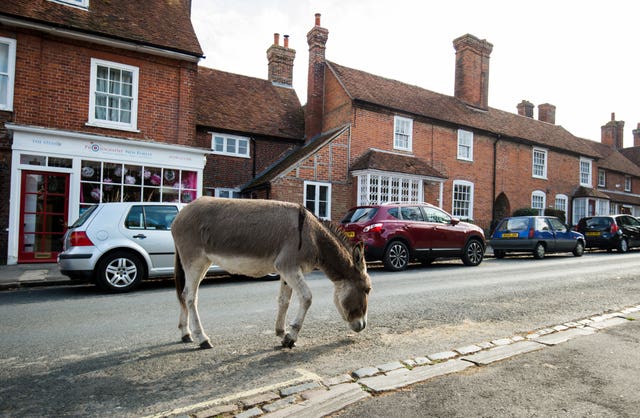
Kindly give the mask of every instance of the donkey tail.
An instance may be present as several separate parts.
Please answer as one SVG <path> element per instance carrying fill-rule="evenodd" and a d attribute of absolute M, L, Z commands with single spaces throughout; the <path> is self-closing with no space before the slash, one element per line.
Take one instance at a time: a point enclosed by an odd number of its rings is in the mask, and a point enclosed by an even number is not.
<path fill-rule="evenodd" d="M 182 307 L 186 309 L 186 305 L 183 296 L 183 292 L 185 285 L 185 273 L 182 264 L 179 252 L 176 247 L 175 256 L 174 268 L 175 282 L 176 290 L 179 302 Z"/>

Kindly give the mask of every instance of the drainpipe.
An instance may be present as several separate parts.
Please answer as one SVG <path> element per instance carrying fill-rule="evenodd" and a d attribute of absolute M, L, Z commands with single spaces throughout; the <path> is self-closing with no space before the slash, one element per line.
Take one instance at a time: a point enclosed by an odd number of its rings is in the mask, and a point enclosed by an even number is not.
<path fill-rule="evenodd" d="M 253 149 L 252 170 L 252 179 L 255 179 L 256 175 L 257 167 L 257 142 L 254 137 L 250 137 L 250 139 L 253 145 Z"/>
<path fill-rule="evenodd" d="M 493 145 L 493 168 L 492 191 L 492 200 L 491 204 L 492 210 L 492 216 L 490 228 L 490 232 L 493 232 L 494 224 L 496 220 L 495 205 L 496 194 L 497 180 L 497 149 L 498 143 L 501 139 L 501 134 L 498 133 Z"/>

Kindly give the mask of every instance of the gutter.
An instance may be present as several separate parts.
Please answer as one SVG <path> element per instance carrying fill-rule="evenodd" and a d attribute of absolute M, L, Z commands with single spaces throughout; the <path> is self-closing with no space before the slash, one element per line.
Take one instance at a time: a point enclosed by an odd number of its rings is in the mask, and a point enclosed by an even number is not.
<path fill-rule="evenodd" d="M 128 41 L 109 38 L 95 34 L 83 33 L 76 30 L 71 30 L 40 23 L 27 21 L 6 16 L 0 15 L 0 24 L 8 26 L 39 31 L 47 34 L 77 41 L 84 41 L 110 47 L 143 53 L 168 58 L 175 59 L 197 63 L 205 55 L 196 55 L 181 51 L 175 51 L 151 45 L 145 45 Z"/>

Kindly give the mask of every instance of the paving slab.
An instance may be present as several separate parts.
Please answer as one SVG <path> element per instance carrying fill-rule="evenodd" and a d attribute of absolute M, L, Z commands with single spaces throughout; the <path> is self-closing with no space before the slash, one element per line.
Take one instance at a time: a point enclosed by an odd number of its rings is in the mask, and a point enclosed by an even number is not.
<path fill-rule="evenodd" d="M 494 362 L 506 359 L 513 356 L 526 353 L 544 348 L 545 345 L 530 340 L 528 341 L 523 341 L 504 346 L 500 346 L 468 356 L 462 357 L 462 360 L 483 366 Z"/>
<path fill-rule="evenodd" d="M 563 331 L 538 337 L 532 340 L 539 343 L 552 346 L 563 343 L 573 338 L 580 336 L 593 334 L 596 330 L 592 328 L 586 327 L 584 328 L 573 328 Z"/>
<path fill-rule="evenodd" d="M 589 324 L 590 327 L 598 329 L 602 329 L 623 324 L 628 323 L 628 320 L 624 318 L 618 317 L 612 317 L 614 318 L 604 319 L 599 321 L 595 321 Z"/>
<path fill-rule="evenodd" d="M 336 412 L 360 400 L 372 396 L 364 391 L 360 385 L 356 383 L 347 383 L 334 386 L 326 391 L 313 391 L 313 393 L 308 393 L 309 398 L 305 401 L 261 416 L 267 418 L 284 418 L 288 417 L 305 418 L 315 418 L 325 416 Z"/>
<path fill-rule="evenodd" d="M 357 382 L 375 392 L 381 392 L 398 389 L 409 385 L 427 380 L 431 378 L 461 371 L 469 367 L 473 366 L 471 363 L 462 361 L 459 359 L 456 359 L 432 365 L 417 367 L 411 370 L 397 370 L 388 374 L 361 379 Z"/>

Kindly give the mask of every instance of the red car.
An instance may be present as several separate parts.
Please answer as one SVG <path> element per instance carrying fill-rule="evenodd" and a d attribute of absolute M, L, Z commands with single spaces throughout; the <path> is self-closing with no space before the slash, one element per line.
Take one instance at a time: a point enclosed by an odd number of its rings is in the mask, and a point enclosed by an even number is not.
<path fill-rule="evenodd" d="M 466 266 L 478 266 L 483 259 L 486 246 L 486 242 L 483 230 L 475 225 L 460 221 L 438 207 L 425 203 L 390 203 L 388 204 L 361 206 L 350 209 L 341 221 L 342 227 L 349 238 L 355 242 L 364 242 L 366 259 L 370 261 L 381 260 L 386 269 L 393 271 L 404 270 L 412 260 L 416 260 L 428 265 L 435 259 L 445 257 L 460 257 Z"/>

